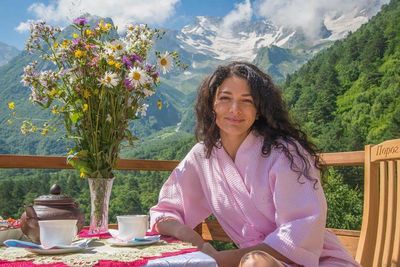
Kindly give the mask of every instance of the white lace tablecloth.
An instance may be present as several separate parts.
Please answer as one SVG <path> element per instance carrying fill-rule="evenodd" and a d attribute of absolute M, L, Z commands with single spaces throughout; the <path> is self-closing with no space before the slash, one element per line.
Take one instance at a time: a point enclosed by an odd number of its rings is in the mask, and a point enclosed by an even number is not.
<path fill-rule="evenodd" d="M 218 266 L 214 259 L 207 255 L 203 253 L 198 251 L 198 252 L 187 253 L 185 254 L 158 259 L 149 261 L 146 267 L 218 267 Z"/>
<path fill-rule="evenodd" d="M 168 243 L 164 241 L 148 246 L 124 247 L 115 247 L 111 246 L 104 240 L 95 240 L 90 245 L 93 249 L 78 253 L 74 253 L 58 255 L 38 255 L 21 248 L 12 248 L 0 247 L 0 260 L 15 261 L 29 261 L 36 264 L 63 263 L 69 266 L 92 266 L 96 264 L 101 260 L 124 262 L 132 262 L 146 257 L 159 256 L 163 253 L 170 252 L 178 252 L 187 249 L 195 248 L 191 244 L 185 243 Z M 192 252 L 184 254 L 157 259 L 150 260 L 146 266 L 152 267 L 159 266 L 174 266 L 178 267 L 182 266 L 213 267 L 218 267 L 212 258 L 201 252 Z"/>

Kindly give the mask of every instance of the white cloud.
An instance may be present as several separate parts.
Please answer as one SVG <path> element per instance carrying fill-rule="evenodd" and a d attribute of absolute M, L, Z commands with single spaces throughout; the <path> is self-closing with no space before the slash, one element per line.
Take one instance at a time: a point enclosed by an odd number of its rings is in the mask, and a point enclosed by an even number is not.
<path fill-rule="evenodd" d="M 250 0 L 245 0 L 244 2 L 235 4 L 235 8 L 226 15 L 223 19 L 222 24 L 220 29 L 220 33 L 225 35 L 229 35 L 233 30 L 235 25 L 238 23 L 245 21 L 250 21 L 253 14 L 252 6 L 251 5 Z"/>
<path fill-rule="evenodd" d="M 68 24 L 75 18 L 85 13 L 96 15 L 102 17 L 110 17 L 117 26 L 122 30 L 129 23 L 136 23 L 159 24 L 164 22 L 174 14 L 176 6 L 180 0 L 148 0 L 144 1 L 140 0 L 121 0 L 117 1 L 109 0 L 57 0 L 51 2 L 47 5 L 43 3 L 34 3 L 27 9 L 37 18 L 45 21 L 48 23 L 62 26 Z M 17 28 L 23 29 L 26 22 L 22 22 Z"/>
<path fill-rule="evenodd" d="M 319 32 L 322 24 L 326 16 L 333 16 L 337 14 L 347 13 L 355 9 L 362 10 L 367 8 L 371 16 L 376 13 L 382 4 L 390 1 L 388 0 L 355 0 L 351 1 L 345 0 L 310 0 L 306 1 L 302 0 L 255 0 L 254 9 L 257 10 L 257 14 L 271 20 L 277 25 L 295 28 L 299 27 L 303 29 L 303 31 L 311 37 L 316 36 Z M 371 7 L 375 7 L 375 9 L 371 9 Z"/>
<path fill-rule="evenodd" d="M 30 25 L 33 21 L 31 20 L 29 20 L 25 22 L 21 22 L 18 26 L 14 28 L 17 32 L 22 33 L 28 32 L 30 29 Z"/>

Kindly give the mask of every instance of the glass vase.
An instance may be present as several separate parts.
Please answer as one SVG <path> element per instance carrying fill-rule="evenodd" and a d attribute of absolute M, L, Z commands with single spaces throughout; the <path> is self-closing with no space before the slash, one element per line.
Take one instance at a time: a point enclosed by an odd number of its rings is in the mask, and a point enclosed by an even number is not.
<path fill-rule="evenodd" d="M 107 179 L 103 178 L 88 178 L 91 200 L 91 210 L 90 221 L 89 234 L 102 234 L 108 232 L 108 215 L 109 203 L 113 182 L 114 178 Z"/>

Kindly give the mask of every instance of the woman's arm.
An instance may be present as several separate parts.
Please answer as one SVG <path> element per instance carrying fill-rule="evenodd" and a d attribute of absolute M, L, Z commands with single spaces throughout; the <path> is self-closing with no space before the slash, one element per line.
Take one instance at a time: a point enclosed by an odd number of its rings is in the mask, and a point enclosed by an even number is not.
<path fill-rule="evenodd" d="M 219 267 L 227 267 L 238 266 L 242 257 L 247 253 L 253 251 L 257 250 L 261 250 L 267 253 L 276 259 L 289 264 L 293 262 L 266 244 L 262 243 L 251 247 L 246 248 L 230 250 L 220 251 L 216 251 L 209 243 L 205 243 L 202 247 L 201 251 L 207 254 L 215 259 Z"/>
<path fill-rule="evenodd" d="M 261 244 L 247 248 L 230 250 L 221 251 L 217 251 L 212 245 L 204 241 L 200 235 L 195 231 L 186 225 L 182 224 L 173 218 L 167 218 L 162 219 L 158 222 L 155 227 L 157 231 L 161 234 L 165 235 L 172 236 L 182 241 L 190 243 L 198 247 L 198 249 L 212 257 L 216 260 L 219 267 L 225 267 L 238 266 L 241 259 L 245 254 L 254 250 L 261 250 L 266 252 L 270 255 L 279 260 L 288 263 L 292 263 L 291 261 L 266 244 Z"/>
<path fill-rule="evenodd" d="M 168 218 L 168 217 L 157 222 L 155 228 L 158 233 L 165 235 L 172 236 L 182 241 L 190 243 L 197 247 L 201 250 L 204 243 L 205 243 L 201 236 L 195 231 L 186 225 L 182 224 L 173 218 Z"/>

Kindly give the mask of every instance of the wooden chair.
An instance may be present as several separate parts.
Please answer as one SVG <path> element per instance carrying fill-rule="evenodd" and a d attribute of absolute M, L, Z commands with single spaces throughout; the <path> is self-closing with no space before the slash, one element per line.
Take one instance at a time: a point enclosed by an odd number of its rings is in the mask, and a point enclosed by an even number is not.
<path fill-rule="evenodd" d="M 376 266 L 400 266 L 400 139 L 383 142 L 377 145 L 369 145 L 365 146 L 365 165 L 364 188 L 364 206 L 361 231 L 356 255 L 356 259 L 363 267 Z"/>

